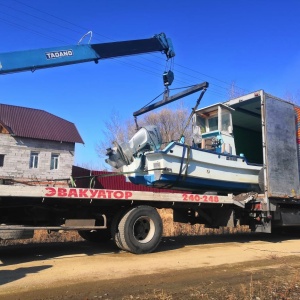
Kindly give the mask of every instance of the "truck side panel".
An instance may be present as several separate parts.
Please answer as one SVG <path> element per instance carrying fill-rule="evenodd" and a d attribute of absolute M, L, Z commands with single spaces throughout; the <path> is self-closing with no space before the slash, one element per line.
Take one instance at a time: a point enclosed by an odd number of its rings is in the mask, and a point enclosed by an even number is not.
<path fill-rule="evenodd" d="M 299 183 L 298 147 L 296 137 L 296 115 L 294 105 L 271 96 L 265 93 L 265 116 L 266 150 L 266 154 L 267 188 L 268 197 L 277 197 L 282 198 L 293 197 L 300 198 Z"/>

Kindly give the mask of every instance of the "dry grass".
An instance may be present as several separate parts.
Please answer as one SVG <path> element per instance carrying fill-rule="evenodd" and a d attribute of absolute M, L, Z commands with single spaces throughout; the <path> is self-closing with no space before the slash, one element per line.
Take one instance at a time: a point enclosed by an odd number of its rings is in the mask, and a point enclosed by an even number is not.
<path fill-rule="evenodd" d="M 69 231 L 51 232 L 50 234 L 45 230 L 35 230 L 34 235 L 34 237 L 30 239 L 14 240 L 0 240 L 0 246 L 9 245 L 25 244 L 38 243 L 42 243 L 61 242 L 72 242 L 83 241 L 83 240 L 76 231 Z"/>
<path fill-rule="evenodd" d="M 224 289 L 222 299 L 231 300 L 273 300 L 295 300 L 300 298 L 299 270 L 294 270 L 291 275 L 285 278 L 284 277 L 272 279 L 272 280 L 267 282 L 253 281 L 252 274 L 248 284 L 241 284 L 239 287 L 232 291 L 228 289 Z M 214 299 L 219 299 L 218 297 Z"/>
<path fill-rule="evenodd" d="M 163 290 L 155 290 L 151 293 L 146 293 L 142 295 L 136 296 L 131 295 L 123 297 L 122 300 L 129 300 L 133 299 L 146 300 L 153 300 L 151 299 L 160 300 L 172 300 L 173 298 L 173 296 L 171 294 L 167 293 Z"/>
<path fill-rule="evenodd" d="M 122 300 L 127 300 L 131 299 L 136 300 L 148 300 L 152 299 L 163 300 L 184 299 L 223 300 L 296 300 L 300 299 L 299 271 L 295 270 L 291 275 L 283 279 L 279 278 L 266 282 L 258 281 L 254 281 L 251 274 L 247 284 L 241 284 L 237 286 L 221 286 L 218 288 L 213 288 L 209 289 L 201 287 L 187 287 L 186 289 L 173 293 L 173 291 L 167 292 L 163 290 L 156 290 L 142 294 L 136 295 L 130 295 L 122 298 Z"/>
<path fill-rule="evenodd" d="M 235 228 L 223 227 L 217 229 L 207 228 L 202 224 L 197 224 L 193 225 L 173 222 L 173 214 L 171 209 L 160 209 L 159 212 L 163 221 L 164 226 L 164 230 L 163 235 L 166 236 L 182 236 L 203 235 L 226 234 L 234 234 L 244 232 L 250 232 L 247 226 L 239 226 Z"/>

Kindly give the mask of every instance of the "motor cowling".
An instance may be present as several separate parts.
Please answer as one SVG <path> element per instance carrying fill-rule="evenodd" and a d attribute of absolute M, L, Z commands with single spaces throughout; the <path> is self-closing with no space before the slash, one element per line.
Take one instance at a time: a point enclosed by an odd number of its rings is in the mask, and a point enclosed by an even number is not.
<path fill-rule="evenodd" d="M 133 162 L 134 158 L 138 156 L 140 152 L 141 153 L 158 150 L 160 147 L 162 142 L 162 138 L 157 126 L 152 125 L 143 127 L 131 138 L 129 142 L 126 142 L 119 144 L 116 142 L 114 142 L 115 147 L 107 149 L 107 153 L 105 154 L 109 157 L 105 161 L 114 168 L 118 169 L 125 165 L 129 165 Z"/>

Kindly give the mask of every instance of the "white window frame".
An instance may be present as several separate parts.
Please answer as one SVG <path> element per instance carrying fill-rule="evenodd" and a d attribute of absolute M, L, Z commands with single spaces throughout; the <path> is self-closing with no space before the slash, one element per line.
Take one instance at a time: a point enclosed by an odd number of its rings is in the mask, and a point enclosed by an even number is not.
<path fill-rule="evenodd" d="M 30 153 L 29 168 L 32 169 L 36 169 L 38 168 L 39 152 L 35 151 L 31 151 Z"/>
<path fill-rule="evenodd" d="M 55 153 L 52 153 L 51 156 L 50 166 L 50 170 L 57 170 L 59 167 L 59 154 Z"/>

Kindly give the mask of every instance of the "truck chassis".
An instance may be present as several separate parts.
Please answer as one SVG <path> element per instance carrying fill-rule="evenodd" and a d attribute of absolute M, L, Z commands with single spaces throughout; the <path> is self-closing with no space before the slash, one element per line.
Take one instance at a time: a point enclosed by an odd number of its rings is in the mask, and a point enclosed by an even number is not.
<path fill-rule="evenodd" d="M 154 192 L 119 190 L 83 188 L 46 187 L 36 186 L 20 186 L 0 185 L 1 205 L 0 221 L 1 219 L 0 234 L 1 239 L 32 237 L 34 230 L 77 230 L 84 239 L 95 242 L 102 242 L 112 239 L 119 248 L 136 254 L 152 252 L 158 246 L 162 236 L 163 227 L 162 220 L 156 209 L 165 208 L 171 208 L 173 212 L 173 218 L 175 222 L 194 224 L 200 223 L 212 228 L 223 226 L 249 225 L 252 231 L 270 231 L 268 223 L 269 219 L 263 212 L 264 195 L 252 193 L 235 196 L 231 194 L 226 195 L 208 194 L 191 194 L 183 192 L 175 193 L 164 192 L 158 193 Z"/>

